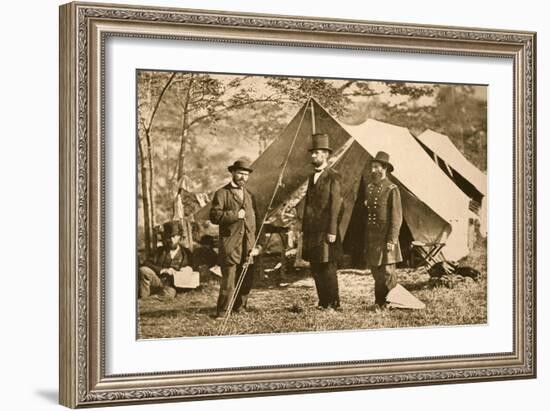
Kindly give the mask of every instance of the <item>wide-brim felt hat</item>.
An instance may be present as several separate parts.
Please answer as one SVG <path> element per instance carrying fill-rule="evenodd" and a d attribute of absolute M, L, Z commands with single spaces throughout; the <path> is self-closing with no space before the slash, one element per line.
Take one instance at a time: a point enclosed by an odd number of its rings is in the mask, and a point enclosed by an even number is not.
<path fill-rule="evenodd" d="M 236 170 L 242 170 L 247 171 L 252 174 L 253 170 L 250 164 L 247 160 L 236 160 L 232 165 L 228 166 L 228 171 L 232 172 Z"/>
<path fill-rule="evenodd" d="M 395 169 L 390 161 L 390 157 L 388 153 L 381 151 L 379 151 L 376 155 L 372 161 L 373 162 L 377 162 L 383 164 L 384 164 L 388 167 L 388 171 L 391 172 Z"/>
<path fill-rule="evenodd" d="M 331 149 L 329 141 L 329 137 L 327 134 L 323 133 L 317 133 L 312 135 L 312 143 L 310 148 L 309 149 L 310 152 L 314 150 L 326 150 L 330 152 L 334 151 Z"/>
<path fill-rule="evenodd" d="M 183 229 L 181 223 L 178 221 L 170 221 L 163 224 L 163 235 L 166 239 L 174 235 L 182 235 L 183 233 Z"/>

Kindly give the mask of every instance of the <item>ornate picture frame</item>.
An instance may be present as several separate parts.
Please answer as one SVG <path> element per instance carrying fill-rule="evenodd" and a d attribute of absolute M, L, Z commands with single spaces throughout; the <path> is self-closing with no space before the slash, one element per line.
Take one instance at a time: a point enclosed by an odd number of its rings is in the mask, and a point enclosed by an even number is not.
<path fill-rule="evenodd" d="M 60 7 L 60 323 L 60 403 L 71 408 L 135 403 L 191 400 L 328 391 L 529 378 L 536 378 L 536 37 L 536 33 L 474 28 L 448 27 L 194 10 L 84 3 L 70 3 Z M 513 349 L 509 352 L 428 357 L 265 366 L 109 375 L 105 367 L 105 259 L 106 255 L 105 202 L 105 93 L 105 42 L 111 37 L 207 41 L 211 42 L 327 48 L 433 55 L 470 56 L 507 59 L 513 62 L 513 243 Z"/>

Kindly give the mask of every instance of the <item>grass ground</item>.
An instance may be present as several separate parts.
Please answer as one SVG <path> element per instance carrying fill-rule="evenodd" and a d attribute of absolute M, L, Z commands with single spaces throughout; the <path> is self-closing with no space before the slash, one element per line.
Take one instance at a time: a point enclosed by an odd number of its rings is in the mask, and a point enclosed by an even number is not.
<path fill-rule="evenodd" d="M 487 323 L 487 290 L 485 253 L 477 251 L 471 254 L 467 263 L 482 271 L 481 281 L 466 281 L 458 284 L 452 289 L 435 286 L 429 281 L 429 276 L 421 270 L 398 270 L 399 283 L 427 305 L 425 310 L 391 310 L 383 312 L 376 312 L 373 305 L 374 293 L 374 282 L 371 275 L 364 271 L 354 270 L 340 270 L 338 274 L 342 312 L 316 310 L 317 297 L 314 283 L 307 270 L 297 271 L 287 276 L 288 287 L 279 287 L 277 279 L 256 273 L 255 286 L 249 297 L 250 312 L 234 314 L 227 323 L 225 335 L 364 329 L 453 325 L 482 324 Z M 139 338 L 156 338 L 194 336 L 216 336 L 221 324 L 213 319 L 219 287 L 218 281 L 208 281 L 195 290 L 180 293 L 171 301 L 161 301 L 151 298 L 139 301 Z"/>

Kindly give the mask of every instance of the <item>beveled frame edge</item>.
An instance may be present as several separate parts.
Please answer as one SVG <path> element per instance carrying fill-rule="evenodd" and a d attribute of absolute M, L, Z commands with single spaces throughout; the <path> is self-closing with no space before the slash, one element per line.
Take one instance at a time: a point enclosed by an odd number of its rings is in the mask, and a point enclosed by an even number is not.
<path fill-rule="evenodd" d="M 242 396 L 388 387 L 536 377 L 536 271 L 535 171 L 536 157 L 535 137 L 536 33 L 527 32 L 311 18 L 301 17 L 84 3 L 71 3 L 60 7 L 60 384 L 60 403 L 70 407 L 173 400 L 193 400 Z M 265 44 L 304 45 L 315 47 L 338 47 L 446 54 L 499 56 L 514 59 L 515 217 L 515 348 L 513 353 L 499 353 L 461 358 L 437 358 L 418 360 L 393 360 L 354 364 L 326 364 L 256 369 L 249 371 L 214 371 L 197 374 L 172 373 L 114 376 L 105 376 L 103 362 L 102 271 L 103 213 L 102 170 L 102 55 L 104 38 L 113 35 L 129 35 L 137 37 L 192 38 Z"/>

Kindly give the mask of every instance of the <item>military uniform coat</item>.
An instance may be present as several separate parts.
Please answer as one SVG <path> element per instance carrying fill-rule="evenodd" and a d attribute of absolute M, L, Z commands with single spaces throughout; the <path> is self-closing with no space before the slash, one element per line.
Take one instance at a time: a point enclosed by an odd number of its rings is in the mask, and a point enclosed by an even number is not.
<path fill-rule="evenodd" d="M 212 201 L 210 213 L 210 220 L 215 224 L 219 224 L 219 246 L 220 264 L 223 266 L 239 264 L 243 262 L 246 257 L 243 253 L 243 248 L 248 251 L 252 250 L 255 241 L 257 226 L 259 229 L 260 223 L 256 209 L 255 200 L 253 196 L 248 190 L 244 189 L 242 198 L 237 194 L 241 188 L 235 188 L 229 183 L 216 192 Z M 246 214 L 244 219 L 238 219 L 238 212 L 242 207 Z"/>
<path fill-rule="evenodd" d="M 304 212 L 302 221 L 303 241 L 303 258 L 312 263 L 325 263 L 331 261 L 336 261 L 340 258 L 342 250 L 342 242 L 338 227 L 341 219 L 342 213 L 341 176 L 334 170 L 327 168 L 320 174 L 316 183 L 314 183 L 314 173 L 310 176 L 306 194 Z M 327 234 L 336 235 L 336 241 L 332 243 L 327 243 Z"/>
<path fill-rule="evenodd" d="M 402 261 L 402 256 L 399 243 L 399 234 L 403 219 L 401 199 L 400 195 L 399 188 L 387 178 L 385 178 L 378 183 L 372 182 L 367 184 L 365 191 L 367 217 L 365 235 L 366 233 L 366 265 L 370 267 L 397 263 Z M 393 251 L 387 251 L 387 243 L 394 244 Z"/>

